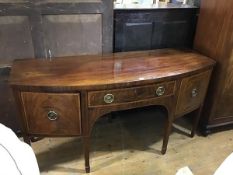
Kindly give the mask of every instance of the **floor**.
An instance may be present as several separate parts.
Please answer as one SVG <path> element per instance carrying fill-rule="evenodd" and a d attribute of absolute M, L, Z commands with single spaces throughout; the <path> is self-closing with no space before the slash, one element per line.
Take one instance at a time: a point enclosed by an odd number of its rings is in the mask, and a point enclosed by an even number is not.
<path fill-rule="evenodd" d="M 170 138 L 168 148 L 166 155 L 161 155 L 160 150 L 162 143 L 162 131 L 164 119 L 164 113 L 157 109 L 153 108 L 146 108 L 144 109 L 121 112 L 115 114 L 116 117 L 110 122 L 107 117 L 101 118 L 96 124 L 92 133 L 90 161 L 91 167 L 91 175 L 175 175 L 178 169 L 187 166 L 190 168 L 194 175 L 212 175 L 221 162 L 233 151 L 233 130 L 226 131 L 212 134 L 207 137 L 197 135 L 193 138 L 188 137 L 190 124 L 189 120 L 178 120 L 174 126 Z M 31 144 L 36 154 L 40 168 L 41 175 L 62 175 L 85 174 L 84 169 L 84 163 L 82 151 L 82 143 L 80 139 L 74 138 L 47 138 Z"/>

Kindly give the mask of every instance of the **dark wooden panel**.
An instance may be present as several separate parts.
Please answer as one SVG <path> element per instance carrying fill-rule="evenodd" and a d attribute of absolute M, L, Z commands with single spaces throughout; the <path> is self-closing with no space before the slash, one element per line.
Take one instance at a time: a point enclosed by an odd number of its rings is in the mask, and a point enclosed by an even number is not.
<path fill-rule="evenodd" d="M 28 133 L 35 134 L 50 134 L 52 133 L 56 135 L 81 135 L 81 125 L 80 102 L 80 98 L 79 94 L 66 94 L 46 93 L 42 93 L 22 92 L 21 94 L 22 98 L 24 111 L 27 124 Z M 53 114 L 55 116 L 50 116 Z"/>
<path fill-rule="evenodd" d="M 152 40 L 151 42 L 152 48 L 166 48 L 173 47 L 171 48 L 184 47 L 191 47 L 192 43 L 192 37 L 193 37 L 192 33 L 190 33 L 191 30 L 190 29 L 191 27 L 189 23 L 185 20 L 176 20 L 174 21 L 158 21 L 153 23 L 153 35 L 151 39 Z"/>
<path fill-rule="evenodd" d="M 44 38 L 47 51 L 47 57 L 67 56 L 73 55 L 92 54 L 102 54 L 102 16 L 99 14 L 82 14 L 80 15 L 44 15 L 42 22 L 43 22 Z"/>
<path fill-rule="evenodd" d="M 102 20 L 102 25 L 103 45 L 102 43 L 103 49 L 103 53 L 112 53 L 113 51 L 113 1 L 111 0 L 102 0 L 102 13 L 103 11 Z"/>
<path fill-rule="evenodd" d="M 94 2 L 89 1 L 71 2 L 68 1 L 64 2 L 60 2 L 40 1 L 28 0 L 31 2 L 16 3 L 18 2 L 8 3 L 0 3 L 0 14 L 3 15 L 31 15 L 36 12 L 39 12 L 39 14 L 66 14 L 70 14 L 77 13 L 75 14 L 92 13 L 103 13 L 103 5 L 102 1 L 92 1 Z M 107 0 L 102 0 L 105 1 Z"/>
<path fill-rule="evenodd" d="M 193 8 L 188 9 L 159 9 L 137 10 L 115 10 L 114 15 L 114 51 L 116 52 L 128 50 L 148 50 L 153 49 L 173 47 L 177 48 L 191 48 L 192 46 L 197 16 L 197 9 Z M 125 40 L 127 42 L 125 45 Z"/>
<path fill-rule="evenodd" d="M 0 16 L 0 43 L 1 41 L 0 50 L 0 66 L 3 65 L 11 65 L 11 63 L 14 59 L 27 58 L 33 58 L 34 56 L 34 50 L 32 42 L 31 35 L 30 26 L 28 18 L 25 16 Z"/>
<path fill-rule="evenodd" d="M 62 15 L 95 14 L 101 16 L 101 20 L 98 26 L 101 25 L 101 43 L 99 47 L 101 46 L 103 53 L 107 53 L 112 52 L 112 48 L 113 46 L 112 42 L 113 24 L 113 2 L 108 0 L 91 0 L 85 1 L 81 0 L 57 1 L 50 0 L 46 1 L 35 1 L 31 0 L 30 2 L 26 1 L 20 3 L 9 1 L 5 3 L 0 3 L 0 15 L 7 16 L 5 15 L 16 16 L 26 16 L 29 18 L 30 22 L 29 22 L 32 33 L 32 39 L 34 47 L 35 57 L 38 58 L 47 57 L 49 54 L 48 50 L 50 49 L 46 47 L 46 42 L 44 41 L 45 37 L 43 29 L 44 27 L 42 16 L 58 15 Z M 96 26 L 94 24 L 89 30 L 93 29 L 90 33 L 95 33 Z M 89 47 L 93 47 L 91 43 Z M 82 46 L 86 48 L 86 45 Z M 92 49 L 88 51 L 92 52 Z M 73 55 L 72 53 L 69 55 Z M 98 35 L 94 36 L 97 37 Z"/>
<path fill-rule="evenodd" d="M 141 50 L 147 50 L 151 48 L 152 27 L 152 23 L 125 23 L 123 29 L 123 34 L 121 35 L 124 35 L 123 40 L 123 47 L 122 51 L 126 51 Z"/>
<path fill-rule="evenodd" d="M 190 31 L 189 29 L 189 25 L 187 21 L 184 21 L 180 20 L 182 21 L 178 21 L 166 22 L 162 23 L 162 31 L 159 32 L 161 33 L 154 33 L 154 35 L 162 35 L 161 42 L 159 47 L 162 48 L 166 48 L 170 47 L 174 48 L 181 47 L 190 47 L 190 41 L 188 40 L 188 36 Z M 156 42 L 156 40 L 152 40 L 155 42 Z"/>

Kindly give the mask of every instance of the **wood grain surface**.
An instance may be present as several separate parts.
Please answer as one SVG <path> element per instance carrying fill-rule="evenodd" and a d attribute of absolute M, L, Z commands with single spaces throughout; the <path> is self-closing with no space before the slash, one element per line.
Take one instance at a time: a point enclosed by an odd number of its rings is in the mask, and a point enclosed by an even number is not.
<path fill-rule="evenodd" d="M 80 98 L 79 94 L 72 94 L 64 93 L 60 94 L 56 93 L 45 93 L 25 92 L 21 93 L 24 109 L 24 111 L 27 123 L 27 132 L 31 134 L 48 135 L 79 135 L 81 134 L 81 123 L 80 102 Z M 51 110 L 57 114 L 57 117 L 54 121 L 49 119 L 48 114 Z"/>
<path fill-rule="evenodd" d="M 202 0 L 200 12 L 194 45 L 194 49 L 201 53 L 214 59 L 217 63 L 213 72 L 212 79 L 211 79 L 206 101 L 203 112 L 202 119 L 201 123 L 203 127 L 204 134 L 210 133 L 210 129 L 215 128 L 226 125 L 233 124 L 233 108 L 228 105 L 233 103 L 233 47 L 233 1 L 225 0 Z"/>
<path fill-rule="evenodd" d="M 130 85 L 137 85 L 138 82 L 151 83 L 162 81 L 164 78 L 168 79 L 193 73 L 202 69 L 206 69 L 212 66 L 215 62 L 209 58 L 194 52 L 169 49 L 163 49 L 161 50 L 123 53 L 104 55 L 106 56 L 83 56 L 60 58 L 49 60 L 33 60 L 29 59 L 16 61 L 14 62 L 11 74 L 10 83 L 13 85 L 25 85 L 49 87 L 54 86 L 68 86 L 87 89 L 90 86 L 109 86 L 117 84 Z"/>

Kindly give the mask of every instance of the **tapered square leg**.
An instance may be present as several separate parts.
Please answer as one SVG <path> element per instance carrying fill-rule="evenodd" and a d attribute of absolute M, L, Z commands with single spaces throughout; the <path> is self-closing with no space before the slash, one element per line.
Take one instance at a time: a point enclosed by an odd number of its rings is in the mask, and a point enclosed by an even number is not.
<path fill-rule="evenodd" d="M 163 143 L 161 153 L 162 154 L 164 155 L 166 153 L 167 149 L 168 142 L 170 133 L 171 132 L 172 124 L 172 120 L 168 117 L 166 120 L 164 130 Z"/>
<path fill-rule="evenodd" d="M 83 147 L 84 151 L 85 163 L 85 169 L 86 173 L 90 173 L 90 168 L 89 157 L 90 141 L 89 137 L 83 137 Z"/>
<path fill-rule="evenodd" d="M 202 110 L 202 107 L 200 107 L 197 111 L 197 113 L 194 119 L 192 128 L 191 133 L 191 137 L 194 137 L 196 130 L 198 125 Z"/>

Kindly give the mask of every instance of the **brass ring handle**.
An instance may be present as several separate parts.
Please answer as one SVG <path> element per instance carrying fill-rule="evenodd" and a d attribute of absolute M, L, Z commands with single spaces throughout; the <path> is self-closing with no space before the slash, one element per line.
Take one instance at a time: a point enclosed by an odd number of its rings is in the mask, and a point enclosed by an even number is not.
<path fill-rule="evenodd" d="M 193 88 L 191 93 L 192 95 L 192 97 L 196 97 L 198 95 L 198 91 L 197 88 Z"/>
<path fill-rule="evenodd" d="M 112 94 L 106 94 L 104 97 L 104 102 L 108 104 L 112 103 L 114 100 L 114 95 Z"/>
<path fill-rule="evenodd" d="M 164 95 L 165 91 L 165 87 L 163 86 L 159 86 L 156 91 L 156 95 L 159 96 L 160 96 Z"/>
<path fill-rule="evenodd" d="M 49 111 L 47 115 L 49 120 L 54 121 L 58 119 L 58 115 L 55 111 L 51 110 L 52 111 Z"/>

